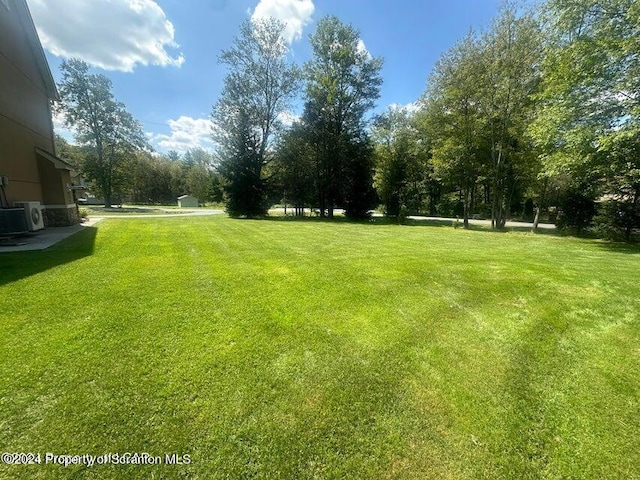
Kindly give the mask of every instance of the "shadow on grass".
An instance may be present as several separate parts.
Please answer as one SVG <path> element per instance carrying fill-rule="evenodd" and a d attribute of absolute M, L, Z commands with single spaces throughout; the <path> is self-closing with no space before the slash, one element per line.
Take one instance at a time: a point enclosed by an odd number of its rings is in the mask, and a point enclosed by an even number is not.
<path fill-rule="evenodd" d="M 333 218 L 315 216 L 311 217 L 307 216 L 302 217 L 275 215 L 273 216 L 268 216 L 248 218 L 235 218 L 238 220 L 253 220 L 278 222 L 307 223 L 353 224 L 371 226 L 388 226 L 393 225 L 401 227 L 431 227 L 448 228 L 453 229 L 454 220 L 446 218 L 438 219 L 407 219 L 400 224 L 396 219 L 384 217 L 372 217 L 368 219 L 351 219 L 341 216 L 337 216 Z M 499 230 L 493 230 L 487 225 L 470 224 L 467 230 L 472 231 L 495 233 L 521 232 L 526 233 L 531 233 L 531 227 L 509 227 Z M 540 228 L 535 234 L 557 236 L 558 232 L 553 229 Z M 457 229 L 464 230 L 460 219 Z"/>
<path fill-rule="evenodd" d="M 558 236 L 588 241 L 597 247 L 612 252 L 630 254 L 640 254 L 640 235 L 633 237 L 628 241 L 620 239 L 615 240 L 603 238 L 597 235 L 597 233 L 592 230 L 578 232 L 571 230 L 558 230 Z"/>
<path fill-rule="evenodd" d="M 0 286 L 34 275 L 66 263 L 70 263 L 93 254 L 95 239 L 97 232 L 97 227 L 85 227 L 85 228 L 47 249 L 36 251 L 8 252 L 0 255 Z"/>
<path fill-rule="evenodd" d="M 506 463 L 502 465 L 506 477 L 521 478 L 538 478 L 538 474 L 548 467 L 554 444 L 553 438 L 557 435 L 556 426 L 552 421 L 550 411 L 552 407 L 545 398 L 551 388 L 553 393 L 557 385 L 562 385 L 562 378 L 571 360 L 564 353 L 561 348 L 561 340 L 569 335 L 569 325 L 556 318 L 550 320 L 543 318 L 534 323 L 521 337 L 521 342 L 515 346 L 506 375 L 508 396 L 504 403 L 511 410 L 503 444 L 501 448 L 505 455 Z"/>
<path fill-rule="evenodd" d="M 598 247 L 606 250 L 611 252 L 629 254 L 636 255 L 640 255 L 640 243 L 628 243 L 608 241 L 599 241 L 595 243 Z"/>

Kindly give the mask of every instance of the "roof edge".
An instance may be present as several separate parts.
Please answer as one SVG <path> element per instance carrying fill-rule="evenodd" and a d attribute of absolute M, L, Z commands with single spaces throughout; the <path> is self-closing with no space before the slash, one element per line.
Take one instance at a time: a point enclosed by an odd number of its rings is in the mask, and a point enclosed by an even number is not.
<path fill-rule="evenodd" d="M 75 173 L 75 168 L 70 164 L 64 160 L 56 156 L 49 152 L 38 147 L 35 147 L 35 152 L 42 157 L 52 162 L 57 169 L 68 170 Z"/>
<path fill-rule="evenodd" d="M 41 42 L 26 0 L 14 0 L 13 4 L 20 19 L 26 34 L 41 75 L 44 82 L 47 94 L 50 100 L 60 101 L 58 90 L 54 80 Z"/>

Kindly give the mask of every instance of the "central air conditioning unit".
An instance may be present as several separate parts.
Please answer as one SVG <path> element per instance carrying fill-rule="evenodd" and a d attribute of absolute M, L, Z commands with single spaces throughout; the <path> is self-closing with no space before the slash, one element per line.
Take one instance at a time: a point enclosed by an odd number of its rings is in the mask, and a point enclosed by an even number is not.
<path fill-rule="evenodd" d="M 13 206 L 23 208 L 27 225 L 28 231 L 34 231 L 44 229 L 43 209 L 39 202 L 16 202 Z"/>
<path fill-rule="evenodd" d="M 0 209 L 0 235 L 16 235 L 28 232 L 27 225 L 23 208 L 12 208 L 10 209 Z"/>

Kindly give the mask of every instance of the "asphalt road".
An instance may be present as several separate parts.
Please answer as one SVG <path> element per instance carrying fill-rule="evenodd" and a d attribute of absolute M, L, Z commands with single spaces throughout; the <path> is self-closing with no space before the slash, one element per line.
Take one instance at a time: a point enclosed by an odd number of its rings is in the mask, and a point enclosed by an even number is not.
<path fill-rule="evenodd" d="M 144 214 L 130 214 L 126 213 L 116 214 L 102 214 L 89 217 L 93 219 L 112 218 L 128 219 L 126 218 L 164 218 L 181 217 L 218 215 L 225 214 L 224 210 L 216 209 L 199 209 L 181 212 L 174 210 L 170 210 L 177 213 L 164 213 L 158 214 L 154 213 Z M 450 224 L 455 221 L 455 218 L 443 217 L 421 216 L 407 216 L 408 219 L 420 221 L 427 221 Z M 533 227 L 532 223 L 527 222 L 507 221 L 506 228 L 529 229 Z M 490 227 L 492 222 L 489 220 L 469 219 L 470 225 Z M 538 228 L 544 230 L 556 230 L 555 225 L 546 223 L 540 223 Z M 269 211 L 284 215 L 284 208 L 274 208 Z M 336 208 L 335 214 L 343 214 L 342 210 Z M 381 217 L 384 215 L 374 212 L 373 217 Z M 290 214 L 293 212 L 293 208 L 288 208 L 286 213 Z M 462 219 L 458 220 L 462 225 Z"/>

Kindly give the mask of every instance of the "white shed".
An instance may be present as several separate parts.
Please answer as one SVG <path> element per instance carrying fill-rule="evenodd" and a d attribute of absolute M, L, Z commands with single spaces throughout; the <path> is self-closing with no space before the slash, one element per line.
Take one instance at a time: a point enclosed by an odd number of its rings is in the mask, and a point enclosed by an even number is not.
<path fill-rule="evenodd" d="M 178 206 L 181 208 L 189 208 L 198 207 L 199 205 L 198 200 L 196 197 L 189 195 L 185 195 L 178 197 Z"/>

